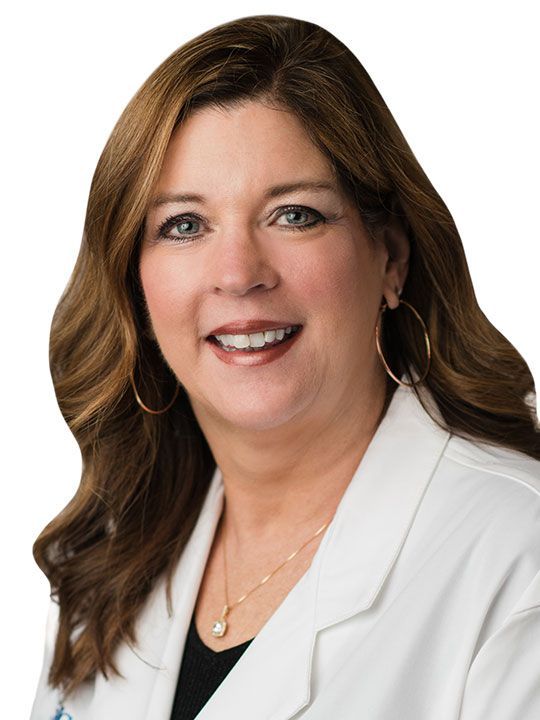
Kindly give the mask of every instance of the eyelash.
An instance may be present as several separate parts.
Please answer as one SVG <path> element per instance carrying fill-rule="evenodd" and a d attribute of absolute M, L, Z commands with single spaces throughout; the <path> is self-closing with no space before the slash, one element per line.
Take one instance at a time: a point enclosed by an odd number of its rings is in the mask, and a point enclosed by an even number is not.
<path fill-rule="evenodd" d="M 158 229 L 158 237 L 171 241 L 176 244 L 185 244 L 193 242 L 202 238 L 200 234 L 181 236 L 171 236 L 168 234 L 171 229 L 183 222 L 194 220 L 199 223 L 203 222 L 202 218 L 195 213 L 180 215 L 175 215 L 167 217 Z M 305 206 L 297 205 L 285 206 L 277 218 L 291 212 L 304 212 L 314 214 L 315 220 L 310 223 L 303 225 L 292 225 L 287 229 L 304 231 L 316 226 L 327 221 L 327 218 L 317 211 Z"/>

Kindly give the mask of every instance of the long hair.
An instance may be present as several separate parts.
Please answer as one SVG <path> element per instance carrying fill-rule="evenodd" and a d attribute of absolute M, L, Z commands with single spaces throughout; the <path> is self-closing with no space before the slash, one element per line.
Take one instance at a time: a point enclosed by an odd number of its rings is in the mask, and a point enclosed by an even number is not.
<path fill-rule="evenodd" d="M 101 153 L 91 184 L 82 241 L 76 264 L 52 319 L 50 338 L 50 369 L 60 409 L 83 454 L 79 489 L 64 509 L 45 527 L 33 544 L 34 559 L 51 583 L 51 598 L 59 604 L 59 626 L 48 682 L 68 694 L 98 672 L 120 674 L 114 662 L 114 650 L 121 642 L 136 643 L 135 619 L 159 578 L 165 577 L 170 614 L 172 575 L 197 519 L 216 464 L 183 388 L 168 413 L 153 416 L 140 410 L 129 382 L 132 371 L 141 397 L 152 408 L 162 408 L 173 395 L 177 381 L 149 330 L 138 271 L 139 253 L 145 218 L 171 134 L 195 109 L 210 106 L 229 107 L 259 98 L 297 115 L 311 139 L 330 161 L 343 191 L 355 202 L 370 237 L 374 237 L 391 220 L 398 220 L 407 233 L 411 248 L 409 270 L 403 294 L 425 320 L 432 346 L 431 368 L 425 382 L 449 430 L 474 440 L 504 446 L 540 459 L 540 434 L 536 424 L 534 380 L 526 363 L 509 341 L 489 322 L 477 303 L 460 237 L 450 213 L 421 168 L 374 83 L 355 55 L 331 33 L 312 22 L 284 16 L 262 15 L 236 19 L 202 33 L 172 53 L 146 80 L 124 110 Z M 422 374 L 426 360 L 422 334 L 415 318 L 403 307 L 386 314 L 383 333 L 386 358 L 395 374 Z"/>

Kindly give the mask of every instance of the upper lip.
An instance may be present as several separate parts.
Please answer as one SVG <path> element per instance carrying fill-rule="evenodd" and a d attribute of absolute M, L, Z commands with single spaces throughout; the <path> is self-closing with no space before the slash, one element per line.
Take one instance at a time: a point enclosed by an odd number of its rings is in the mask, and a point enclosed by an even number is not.
<path fill-rule="evenodd" d="M 233 334 L 246 334 L 280 328 L 285 328 L 291 326 L 299 325 L 300 324 L 286 320 L 253 319 L 255 320 L 242 320 L 234 321 L 218 327 L 212 330 L 207 337 L 212 335 Z"/>

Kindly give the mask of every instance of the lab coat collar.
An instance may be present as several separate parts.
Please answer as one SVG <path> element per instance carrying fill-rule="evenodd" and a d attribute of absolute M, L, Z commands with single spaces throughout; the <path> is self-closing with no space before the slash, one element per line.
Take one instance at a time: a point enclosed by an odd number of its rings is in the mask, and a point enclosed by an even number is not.
<path fill-rule="evenodd" d="M 218 720 L 230 716 L 233 708 L 235 720 L 250 720 L 263 716 L 269 720 L 287 720 L 309 702 L 311 664 L 317 632 L 366 610 L 373 604 L 396 560 L 430 480 L 450 436 L 431 419 L 419 402 L 412 389 L 398 386 L 384 415 L 339 504 L 308 569 L 267 622 L 198 715 L 198 720 Z M 138 658 L 130 648 L 121 650 L 119 665 L 126 678 L 125 689 L 113 698 L 105 688 L 106 683 L 98 681 L 94 698 L 95 717 L 101 710 L 108 715 L 126 708 L 121 700 L 129 695 L 132 719 L 157 720 L 169 717 L 176 686 L 184 644 L 203 574 L 223 505 L 223 481 L 220 468 L 216 468 L 196 526 L 184 551 L 173 580 L 173 616 L 168 618 L 163 583 L 158 587 L 145 610 L 140 624 Z M 422 397 L 436 416 L 441 417 L 426 390 Z"/>

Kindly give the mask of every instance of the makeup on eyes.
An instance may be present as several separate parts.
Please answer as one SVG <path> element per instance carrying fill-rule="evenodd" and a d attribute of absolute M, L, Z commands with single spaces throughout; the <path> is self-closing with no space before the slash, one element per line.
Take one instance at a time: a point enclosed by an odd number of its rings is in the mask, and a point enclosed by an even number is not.
<path fill-rule="evenodd" d="M 270 213 L 270 218 L 275 214 L 274 224 L 286 231 L 307 231 L 322 224 L 333 222 L 337 219 L 339 213 L 330 213 L 324 214 L 320 211 L 306 205 L 292 204 L 280 207 Z M 155 243 L 165 239 L 173 244 L 190 244 L 202 237 L 199 232 L 174 235 L 169 234 L 171 230 L 183 224 L 195 223 L 201 226 L 207 225 L 207 221 L 198 212 L 191 211 L 168 215 L 160 224 L 155 233 Z M 280 223 L 276 221 L 289 214 L 298 214 L 312 216 L 313 220 L 300 223 Z"/>

